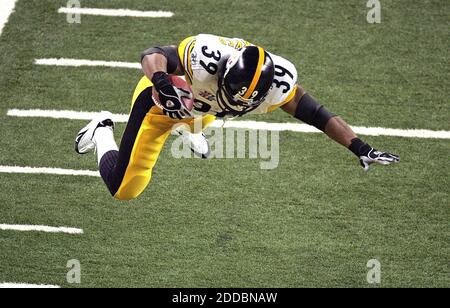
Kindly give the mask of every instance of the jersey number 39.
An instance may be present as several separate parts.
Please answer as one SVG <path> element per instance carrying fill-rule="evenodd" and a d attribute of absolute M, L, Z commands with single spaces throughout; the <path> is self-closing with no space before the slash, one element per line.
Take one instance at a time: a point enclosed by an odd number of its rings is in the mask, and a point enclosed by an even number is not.
<path fill-rule="evenodd" d="M 217 61 L 218 63 L 221 59 L 221 52 L 219 51 L 208 52 L 208 48 L 207 46 L 203 46 L 202 48 L 202 52 L 205 57 L 208 58 L 212 59 L 216 61 L 216 63 L 212 62 L 211 62 L 207 64 L 202 60 L 201 59 L 200 64 L 209 74 L 214 75 L 218 72 L 218 68 Z"/>

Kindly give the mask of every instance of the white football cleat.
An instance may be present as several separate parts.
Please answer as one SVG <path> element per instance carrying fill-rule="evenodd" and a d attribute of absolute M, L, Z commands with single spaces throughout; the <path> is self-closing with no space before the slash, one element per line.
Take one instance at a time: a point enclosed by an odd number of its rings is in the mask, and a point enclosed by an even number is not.
<path fill-rule="evenodd" d="M 112 120 L 112 113 L 104 111 L 97 116 L 86 126 L 79 132 L 75 140 L 75 151 L 79 154 L 86 154 L 94 150 L 96 146 L 94 139 L 94 136 L 97 129 L 101 127 L 106 127 L 112 130 L 114 129 L 114 123 Z"/>
<path fill-rule="evenodd" d="M 179 129 L 181 130 L 177 130 L 178 134 L 182 136 L 184 144 L 187 144 L 191 149 L 194 154 L 201 158 L 206 159 L 210 156 L 211 151 L 209 142 L 204 133 L 193 134 L 183 129 Z"/>

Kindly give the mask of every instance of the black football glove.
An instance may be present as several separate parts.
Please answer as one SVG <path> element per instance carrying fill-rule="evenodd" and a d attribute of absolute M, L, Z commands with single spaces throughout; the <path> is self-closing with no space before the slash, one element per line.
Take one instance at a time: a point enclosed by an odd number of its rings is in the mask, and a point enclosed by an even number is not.
<path fill-rule="evenodd" d="M 162 109 L 168 113 L 171 114 L 175 113 L 181 115 L 189 114 L 190 116 L 190 111 L 188 110 L 183 102 L 183 98 L 189 99 L 193 99 L 192 93 L 179 88 L 173 86 L 170 81 L 168 73 L 162 72 L 157 72 L 153 75 L 152 82 L 155 88 L 159 95 L 159 104 Z"/>
<path fill-rule="evenodd" d="M 357 138 L 353 140 L 352 139 L 352 143 L 349 148 L 353 153 L 359 157 L 361 166 L 363 167 L 365 171 L 368 171 L 371 164 L 378 163 L 384 165 L 388 165 L 400 162 L 400 157 L 396 155 L 386 152 L 381 152 L 376 150 L 366 143 Z"/>

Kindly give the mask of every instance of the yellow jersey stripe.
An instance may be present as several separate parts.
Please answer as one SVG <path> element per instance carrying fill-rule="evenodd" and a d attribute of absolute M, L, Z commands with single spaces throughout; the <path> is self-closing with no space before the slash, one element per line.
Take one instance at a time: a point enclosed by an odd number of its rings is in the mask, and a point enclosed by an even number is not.
<path fill-rule="evenodd" d="M 187 45 L 195 38 L 193 37 L 189 37 L 185 39 L 180 43 L 180 44 L 178 48 L 178 55 L 181 63 L 184 69 L 185 65 L 185 61 L 184 63 L 185 56 L 185 52 L 187 48 Z"/>
<path fill-rule="evenodd" d="M 178 48 L 178 54 L 183 71 L 185 72 L 186 80 L 192 85 L 193 76 L 193 72 L 191 62 L 191 54 L 196 42 L 196 37 L 188 37 L 181 42 Z"/>
<path fill-rule="evenodd" d="M 268 112 L 271 112 L 277 109 L 278 108 L 283 106 L 291 101 L 295 96 L 298 88 L 296 86 L 291 92 L 287 98 L 282 102 L 276 105 L 271 106 L 268 108 Z"/>
<path fill-rule="evenodd" d="M 186 69 L 189 74 L 190 74 L 191 80 L 193 79 L 193 71 L 191 61 L 191 55 L 193 50 L 195 46 L 195 40 L 193 40 L 188 48 L 187 57 L 187 62 Z"/>
<path fill-rule="evenodd" d="M 195 39 L 192 39 L 186 47 L 185 51 L 184 52 L 184 61 L 185 65 L 183 68 L 187 80 L 192 86 L 193 77 L 193 73 L 191 61 L 191 56 L 193 49 L 195 45 Z"/>
<path fill-rule="evenodd" d="M 252 95 L 260 79 L 262 71 L 262 66 L 264 65 L 265 55 L 264 49 L 260 47 L 258 47 L 259 53 L 259 58 L 257 67 L 255 75 L 249 88 L 244 96 L 244 99 L 249 99 Z"/>

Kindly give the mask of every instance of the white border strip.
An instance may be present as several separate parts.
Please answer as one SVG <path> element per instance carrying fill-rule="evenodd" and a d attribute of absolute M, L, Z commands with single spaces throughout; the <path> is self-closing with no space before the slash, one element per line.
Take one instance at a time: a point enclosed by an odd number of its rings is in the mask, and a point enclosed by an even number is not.
<path fill-rule="evenodd" d="M 81 176 L 100 177 L 100 173 L 96 171 L 84 170 L 73 170 L 69 169 L 51 168 L 40 168 L 30 167 L 8 166 L 0 166 L 0 173 L 21 174 L 39 174 L 60 175 Z"/>
<path fill-rule="evenodd" d="M 62 119 L 75 120 L 91 120 L 100 113 L 94 112 L 81 112 L 65 110 L 48 110 L 34 109 L 30 110 L 14 109 L 10 109 L 7 113 L 8 116 L 16 117 L 20 117 L 43 118 Z M 118 123 L 125 123 L 129 120 L 129 115 L 123 114 L 114 114 L 112 120 Z"/>
<path fill-rule="evenodd" d="M 87 8 L 65 7 L 61 7 L 58 11 L 58 13 L 63 14 L 70 14 L 89 15 L 98 16 L 121 17 L 132 17 L 155 18 L 170 18 L 174 16 L 174 12 L 164 11 L 141 11 L 125 9 L 109 9 Z"/>
<path fill-rule="evenodd" d="M 75 228 L 61 227 L 40 226 L 38 225 L 18 225 L 0 224 L 0 230 L 5 231 L 14 231 L 29 232 L 34 231 L 38 232 L 55 233 L 78 234 L 82 234 L 84 233 L 82 229 Z"/>
<path fill-rule="evenodd" d="M 57 289 L 62 287 L 55 285 L 41 285 L 35 284 L 17 283 L 0 283 L 0 289 Z"/>
<path fill-rule="evenodd" d="M 53 66 L 76 67 L 103 67 L 118 68 L 137 69 L 141 69 L 141 65 L 138 63 L 123 62 L 107 61 L 103 61 L 83 60 L 77 59 L 55 58 L 51 58 L 47 59 L 36 59 L 35 62 L 36 65 Z"/>
<path fill-rule="evenodd" d="M 231 121 L 215 120 L 210 127 L 219 128 L 225 128 L 246 129 L 257 130 L 280 131 L 286 131 L 304 133 L 321 133 L 315 128 L 305 124 L 295 123 L 272 123 L 257 121 Z M 450 131 L 439 131 L 412 129 L 398 129 L 375 127 L 358 127 L 354 126 L 353 129 L 357 134 L 369 136 L 388 136 L 412 138 L 439 139 L 450 139 Z M 51 118 L 56 119 L 83 120 L 90 120 L 95 117 L 98 113 L 57 110 L 45 110 L 35 109 L 31 110 L 11 109 L 7 113 L 8 116 L 21 117 Z M 113 120 L 118 123 L 124 123 L 128 121 L 128 115 L 122 114 L 113 115 Z"/>
<path fill-rule="evenodd" d="M 10 16 L 14 11 L 14 10 L 17 0 L 1 0 L 0 3 L 0 37 L 4 28 L 4 27 L 8 21 Z"/>

